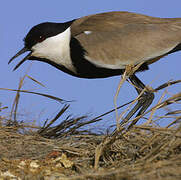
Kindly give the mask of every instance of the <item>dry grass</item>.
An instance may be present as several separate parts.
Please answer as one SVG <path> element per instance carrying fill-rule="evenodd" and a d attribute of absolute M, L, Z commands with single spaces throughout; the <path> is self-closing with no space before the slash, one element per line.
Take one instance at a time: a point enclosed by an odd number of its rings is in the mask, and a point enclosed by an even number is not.
<path fill-rule="evenodd" d="M 142 119 L 146 119 L 144 123 L 140 125 L 135 125 L 129 129 L 124 128 L 131 123 L 130 121 L 120 127 L 120 131 L 113 136 L 106 134 L 96 134 L 89 129 L 81 128 L 88 124 L 91 124 L 100 120 L 106 115 L 114 111 L 112 110 L 91 120 L 86 116 L 74 118 L 69 116 L 63 121 L 57 125 L 53 125 L 65 112 L 70 106 L 66 104 L 52 120 L 45 122 L 43 127 L 39 127 L 32 125 L 28 125 L 17 120 L 16 114 L 18 110 L 18 103 L 21 92 L 26 92 L 25 90 L 21 90 L 24 78 L 20 83 L 14 103 L 11 113 L 9 117 L 0 116 L 0 171 L 1 177 L 5 179 L 9 177 L 30 180 L 46 179 L 89 180 L 107 179 L 110 180 L 128 180 L 132 179 L 137 180 L 151 180 L 155 179 L 164 180 L 181 180 L 181 109 L 180 105 L 181 99 L 181 92 L 165 98 L 166 90 L 157 104 L 151 108 L 143 115 Z M 156 91 L 181 82 L 181 80 L 164 83 L 153 91 Z M 166 113 L 159 113 L 162 109 L 174 106 L 174 108 Z M 160 127 L 158 122 L 169 120 L 170 124 Z M 1 104 L 0 111 L 2 115 L 5 108 Z M 49 95 L 47 97 L 53 97 L 56 101 L 57 98 Z M 131 119 L 133 122 L 136 118 Z"/>

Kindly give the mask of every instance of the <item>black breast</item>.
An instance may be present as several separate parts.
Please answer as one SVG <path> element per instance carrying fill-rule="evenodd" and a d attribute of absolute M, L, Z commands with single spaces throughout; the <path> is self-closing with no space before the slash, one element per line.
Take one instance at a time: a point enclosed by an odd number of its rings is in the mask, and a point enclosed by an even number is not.
<path fill-rule="evenodd" d="M 70 44 L 71 56 L 72 62 L 77 72 L 76 76 L 84 78 L 104 78 L 119 75 L 123 74 L 124 70 L 125 69 L 112 69 L 104 68 L 96 66 L 87 60 L 86 60 L 84 56 L 87 52 L 84 50 L 79 41 L 75 38 L 71 38 Z M 137 70 L 140 71 L 148 70 L 148 68 L 147 64 L 144 64 Z"/>

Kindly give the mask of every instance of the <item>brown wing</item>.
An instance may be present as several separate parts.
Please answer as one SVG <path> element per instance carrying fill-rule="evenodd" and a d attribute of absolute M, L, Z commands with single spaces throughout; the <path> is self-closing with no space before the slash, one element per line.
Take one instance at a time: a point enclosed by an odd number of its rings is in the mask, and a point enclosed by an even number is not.
<path fill-rule="evenodd" d="M 82 29 L 78 32 L 79 31 L 73 31 L 74 33 L 77 32 L 75 37 L 78 39 L 87 52 L 86 57 L 89 61 L 99 66 L 107 67 L 115 69 L 118 68 L 123 68 L 129 64 L 138 64 L 139 62 L 146 61 L 150 60 L 151 61 L 156 58 L 165 54 L 171 50 L 181 42 L 181 27 L 172 23 L 181 19 L 166 19 L 154 18 L 142 15 L 127 13 L 115 12 L 112 14 L 107 13 L 106 16 L 101 14 L 93 16 L 86 17 L 80 25 Z M 90 33 L 85 33 L 86 30 Z M 75 23 L 74 26 L 75 29 Z"/>
<path fill-rule="evenodd" d="M 92 15 L 86 16 L 76 20 L 72 25 L 72 35 L 75 36 L 85 31 L 113 31 L 118 28 L 122 28 L 124 26 L 128 24 L 136 23 L 137 24 L 144 24 L 155 23 L 153 24 L 167 23 L 181 21 L 180 18 L 158 18 L 144 15 L 135 13 L 127 12 L 116 11 L 112 12 L 108 12 Z"/>

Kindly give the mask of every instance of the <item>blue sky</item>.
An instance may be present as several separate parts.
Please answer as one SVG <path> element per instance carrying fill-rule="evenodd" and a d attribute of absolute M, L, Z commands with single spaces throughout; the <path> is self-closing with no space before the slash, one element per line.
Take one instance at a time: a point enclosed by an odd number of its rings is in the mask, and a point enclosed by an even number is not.
<path fill-rule="evenodd" d="M 0 60 L 1 64 L 0 69 L 0 87 L 7 88 L 17 88 L 19 79 L 28 71 L 28 74 L 45 85 L 46 88 L 41 87 L 29 80 L 25 81 L 24 89 L 28 90 L 32 90 L 53 95 L 68 100 L 75 100 L 71 105 L 69 112 L 75 116 L 81 115 L 89 113 L 95 116 L 105 112 L 114 107 L 113 104 L 113 100 L 120 78 L 119 76 L 110 78 L 90 80 L 76 78 L 66 74 L 45 63 L 28 61 L 21 66 L 17 71 L 13 72 L 13 68 L 20 58 L 15 60 L 12 64 L 8 66 L 7 62 L 15 53 L 23 47 L 23 39 L 31 27 L 39 23 L 48 21 L 55 22 L 63 22 L 83 16 L 91 14 L 109 11 L 128 11 L 145 14 L 152 16 L 163 17 L 181 17 L 181 13 L 180 9 L 181 5 L 181 1 L 179 0 L 170 1 L 158 0 L 147 1 L 143 0 L 127 0 L 123 1 L 117 0 L 108 1 L 104 0 L 78 0 L 74 1 L 66 0 L 56 0 L 52 1 L 36 0 L 26 1 L 22 0 L 14 1 L 7 0 L 1 2 L 1 9 L 0 13 L 1 17 L 0 30 L 0 47 L 1 51 L 0 56 Z M 152 86 L 155 87 L 171 79 L 181 79 L 180 71 L 181 63 L 181 52 L 170 55 L 169 56 L 150 66 L 150 70 L 146 72 L 137 74 L 146 85 L 152 83 Z M 27 94 L 23 94 L 20 104 L 20 115 L 24 114 L 26 120 L 36 120 L 41 121 L 55 116 L 61 106 L 57 103 L 48 99 L 34 95 Z M 136 91 L 126 82 L 120 92 L 118 104 L 122 104 L 136 97 Z M 8 106 L 6 113 L 10 113 L 12 102 L 16 93 L 4 91 L 0 91 L 0 101 L 4 106 Z M 177 85 L 171 89 L 171 93 L 178 92 L 181 86 Z M 109 124 L 109 117 L 106 118 L 105 124 Z M 160 93 L 156 95 L 160 98 Z"/>

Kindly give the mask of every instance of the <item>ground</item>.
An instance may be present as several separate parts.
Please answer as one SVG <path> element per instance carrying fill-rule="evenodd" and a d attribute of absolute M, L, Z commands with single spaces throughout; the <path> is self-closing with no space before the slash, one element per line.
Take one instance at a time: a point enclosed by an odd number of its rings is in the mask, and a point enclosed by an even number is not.
<path fill-rule="evenodd" d="M 161 98 L 159 102 L 140 117 L 146 121 L 138 125 L 134 125 L 129 129 L 127 129 L 128 124 L 123 124 L 115 134 L 111 136 L 107 131 L 100 134 L 91 131 L 85 128 L 86 124 L 91 124 L 98 121 L 111 111 L 91 120 L 86 116 L 75 118 L 69 116 L 65 121 L 61 122 L 57 125 L 53 125 L 70 106 L 66 104 L 52 120 L 46 122 L 43 127 L 38 127 L 32 124 L 25 123 L 17 119 L 17 110 L 18 100 L 20 96 L 20 88 L 18 89 L 12 110 L 9 116 L 0 115 L 0 179 L 37 180 L 99 180 L 103 179 L 108 180 L 181 180 L 181 112 L 180 107 L 181 93 L 174 94 L 165 99 Z M 158 90 L 181 81 L 180 80 L 163 84 L 155 90 Z M 166 107 L 168 111 L 164 114 L 155 115 L 156 112 Z M 168 124 L 164 126 L 159 126 L 159 121 L 165 121 L 169 119 Z M 6 107 L 0 106 L 0 112 L 3 112 Z M 53 98 L 57 100 L 55 97 L 48 96 L 48 98 Z M 174 108 L 167 108 L 173 105 Z"/>

